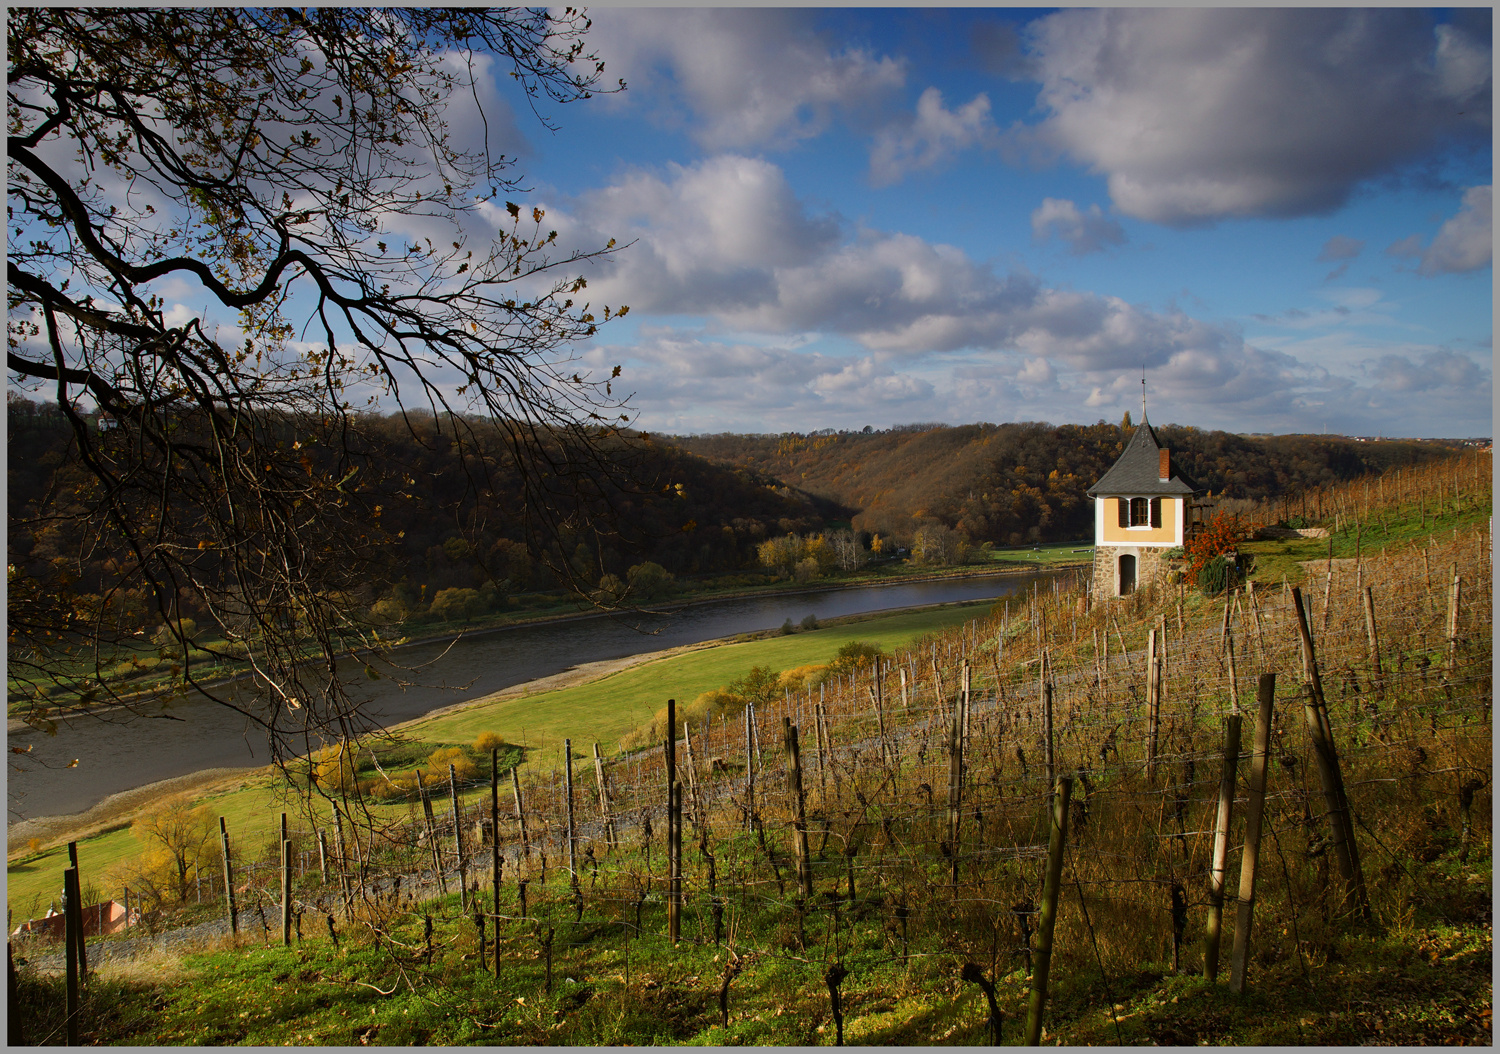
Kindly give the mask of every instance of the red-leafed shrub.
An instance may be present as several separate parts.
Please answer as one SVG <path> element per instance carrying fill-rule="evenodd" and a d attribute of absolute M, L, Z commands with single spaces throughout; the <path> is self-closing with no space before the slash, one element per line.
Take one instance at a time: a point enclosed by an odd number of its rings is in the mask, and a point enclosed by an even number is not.
<path fill-rule="evenodd" d="M 1184 548 L 1190 562 L 1186 574 L 1189 581 L 1195 581 L 1199 573 L 1210 560 L 1234 552 L 1249 535 L 1249 531 L 1237 518 L 1219 513 L 1205 523 L 1203 527 L 1187 541 Z"/>

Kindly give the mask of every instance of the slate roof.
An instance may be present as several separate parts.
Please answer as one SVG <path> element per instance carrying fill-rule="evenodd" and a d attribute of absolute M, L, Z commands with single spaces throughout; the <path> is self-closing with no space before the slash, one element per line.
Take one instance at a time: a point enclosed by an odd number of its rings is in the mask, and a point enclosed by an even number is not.
<path fill-rule="evenodd" d="M 1203 492 L 1194 482 L 1181 473 L 1175 473 L 1165 483 L 1159 476 L 1159 442 L 1148 421 L 1143 419 L 1125 449 L 1112 467 L 1085 493 L 1091 497 L 1106 495 L 1190 495 Z"/>

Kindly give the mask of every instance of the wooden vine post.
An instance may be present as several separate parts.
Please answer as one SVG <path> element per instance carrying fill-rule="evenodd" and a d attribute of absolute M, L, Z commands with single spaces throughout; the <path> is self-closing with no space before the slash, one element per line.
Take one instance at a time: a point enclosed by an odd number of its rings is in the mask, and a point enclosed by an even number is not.
<path fill-rule="evenodd" d="M 79 1046 L 78 1020 L 80 1007 L 79 994 L 80 971 L 79 950 L 83 943 L 79 900 L 81 896 L 79 886 L 78 868 L 74 866 L 64 870 L 64 905 L 66 1030 L 67 1046 Z"/>
<path fill-rule="evenodd" d="M 1205 940 L 1204 975 L 1210 981 L 1216 981 L 1218 973 L 1222 928 L 1223 902 L 1227 856 L 1241 738 L 1241 716 L 1236 715 L 1226 718 L 1223 759 L 1210 874 L 1209 909 Z"/>
<path fill-rule="evenodd" d="M 1250 768 L 1249 793 L 1244 836 L 1232 965 L 1229 985 L 1232 992 L 1239 995 L 1244 992 L 1252 929 L 1258 856 L 1263 822 L 1268 758 L 1272 723 L 1274 712 L 1275 672 L 1261 674 L 1258 687 L 1258 712 L 1253 751 Z"/>
<path fill-rule="evenodd" d="M 435 828 L 435 821 L 429 792 L 424 782 L 421 769 L 419 767 L 415 773 L 424 815 L 424 826 L 435 872 L 443 893 L 447 893 L 445 870 L 442 865 L 441 852 Z"/>
<path fill-rule="evenodd" d="M 455 830 L 455 849 L 460 879 L 460 911 L 463 911 L 468 898 L 467 868 L 464 851 L 462 835 L 462 814 L 459 802 L 455 764 L 449 762 L 449 771 L 450 794 Z"/>
<path fill-rule="evenodd" d="M 566 830 L 567 842 L 568 864 L 570 876 L 570 884 L 576 892 L 579 882 L 576 864 L 576 834 L 574 806 L 571 738 L 565 738 L 564 742 L 565 764 L 564 769 L 565 783 Z"/>
<path fill-rule="evenodd" d="M 1446 675 L 1451 680 L 1456 669 L 1457 651 L 1459 636 L 1458 632 L 1461 588 L 1461 577 L 1458 569 L 1458 565 L 1455 561 L 1451 567 L 1451 579 L 1446 630 Z"/>
<path fill-rule="evenodd" d="M 221 837 L 221 845 L 224 868 L 227 908 L 232 934 L 238 935 L 238 924 L 229 837 L 225 818 L 220 815 L 219 822 Z"/>
<path fill-rule="evenodd" d="M 283 947 L 291 947 L 292 916 L 291 873 L 291 845 L 289 837 L 287 815 L 284 811 L 280 817 L 280 836 L 281 858 L 280 878 L 281 882 L 281 921 Z"/>
<path fill-rule="evenodd" d="M 1039 925 L 1037 946 L 1033 958 L 1032 980 L 1026 1026 L 1026 1045 L 1036 1046 L 1040 1043 L 1051 959 L 1072 786 L 1072 778 L 1064 777 L 1056 782 L 1052 801 L 1050 838 Z"/>
<path fill-rule="evenodd" d="M 869 689 L 875 705 L 877 717 L 877 727 L 880 744 L 882 767 L 889 767 L 889 756 L 883 694 L 883 688 L 880 664 L 878 658 L 874 664 L 874 672 L 871 685 Z"/>
<path fill-rule="evenodd" d="M 1147 777 L 1154 781 L 1156 775 L 1160 700 L 1160 678 L 1161 666 L 1158 648 L 1158 631 L 1154 628 L 1148 632 L 1147 663 L 1147 699 L 1148 717 L 1147 740 Z"/>
<path fill-rule="evenodd" d="M 593 746 L 597 793 L 601 817 L 604 829 L 607 846 L 612 850 L 616 845 L 616 835 L 609 793 L 602 756 L 597 741 Z"/>
<path fill-rule="evenodd" d="M 500 912 L 501 865 L 499 815 L 499 793 L 498 748 L 492 746 L 491 755 L 490 807 L 493 913 L 496 918 L 495 949 L 496 959 L 496 973 L 498 977 L 499 934 L 498 919 Z"/>
<path fill-rule="evenodd" d="M 680 822 L 681 791 L 676 774 L 676 708 L 675 699 L 668 699 L 667 704 L 666 735 L 664 747 L 668 814 L 667 846 L 668 850 L 668 937 L 675 943 L 680 939 Z"/>
<path fill-rule="evenodd" d="M 1371 586 L 1363 588 L 1363 606 L 1365 626 L 1367 635 L 1371 668 L 1374 678 L 1381 679 L 1384 675 L 1381 667 L 1377 628 Z"/>
<path fill-rule="evenodd" d="M 511 774 L 515 815 L 518 823 L 523 854 L 528 863 L 530 859 L 530 846 L 527 821 L 525 816 L 524 801 L 518 775 L 517 767 L 512 767 Z"/>
<path fill-rule="evenodd" d="M 793 846 L 795 854 L 799 889 L 803 897 L 809 899 L 813 896 L 811 867 L 805 815 L 805 807 L 797 727 L 791 723 L 790 717 L 784 717 L 784 741 L 788 766 L 788 783 L 794 809 L 793 832 Z"/>
<path fill-rule="evenodd" d="M 1312 741 L 1321 784 L 1329 818 L 1331 841 L 1344 885 L 1346 904 L 1368 921 L 1371 915 L 1353 832 L 1352 818 L 1344 788 L 1336 749 L 1327 715 L 1321 680 L 1300 589 L 1296 586 L 1291 591 L 1298 622 L 1305 676 L 1308 682 L 1308 698 L 1304 708 L 1305 723 Z"/>
<path fill-rule="evenodd" d="M 336 802 L 330 802 L 332 812 L 334 820 L 338 855 L 338 867 L 344 916 L 348 918 L 351 908 L 351 895 L 347 871 L 348 854 L 340 811 Z"/>
<path fill-rule="evenodd" d="M 948 843 L 951 861 L 952 884 L 956 891 L 959 876 L 959 838 L 961 822 L 961 802 L 963 755 L 962 715 L 955 709 L 950 720 L 949 743 L 948 833 Z"/>
<path fill-rule="evenodd" d="M 753 747 L 753 706 L 747 706 L 744 711 L 746 776 L 745 777 L 745 798 L 744 821 L 745 829 L 750 830 L 754 827 L 755 804 L 755 757 Z"/>
<path fill-rule="evenodd" d="M 1044 652 L 1041 668 L 1040 694 L 1044 728 L 1044 759 L 1046 783 L 1048 787 L 1054 786 L 1056 780 L 1055 761 L 1054 718 L 1053 698 L 1054 692 L 1053 685 L 1048 675 L 1050 671 L 1049 666 L 1050 654 Z"/>

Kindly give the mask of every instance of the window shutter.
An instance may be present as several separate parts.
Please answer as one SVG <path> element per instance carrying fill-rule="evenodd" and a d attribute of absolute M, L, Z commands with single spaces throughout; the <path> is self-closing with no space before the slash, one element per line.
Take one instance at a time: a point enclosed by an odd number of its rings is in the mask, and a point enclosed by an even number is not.
<path fill-rule="evenodd" d="M 1129 526 L 1129 499 L 1121 497 L 1116 499 L 1118 512 L 1118 527 L 1125 528 Z"/>
<path fill-rule="evenodd" d="M 1161 498 L 1155 497 L 1150 500 L 1150 524 L 1152 528 L 1160 528 L 1162 524 L 1161 505 Z"/>

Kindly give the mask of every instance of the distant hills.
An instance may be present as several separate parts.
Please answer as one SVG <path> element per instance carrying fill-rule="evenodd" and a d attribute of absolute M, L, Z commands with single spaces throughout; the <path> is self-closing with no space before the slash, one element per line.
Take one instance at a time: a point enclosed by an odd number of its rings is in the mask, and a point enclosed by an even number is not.
<path fill-rule="evenodd" d="M 1038 423 L 903 426 L 883 431 L 769 435 L 722 434 L 672 437 L 667 441 L 717 464 L 755 471 L 847 508 L 854 528 L 897 537 L 907 536 L 921 523 L 936 522 L 965 532 L 973 542 L 1012 545 L 1091 536 L 1094 510 L 1084 492 L 1110 467 L 1131 433 L 1128 416 L 1123 424 L 1057 425 Z M 1160 442 L 1172 451 L 1174 466 L 1233 509 L 1235 500 L 1253 501 L 1446 455 L 1456 444 L 1432 441 L 1368 441 L 1313 435 L 1253 437 L 1176 425 L 1155 428 Z"/>

